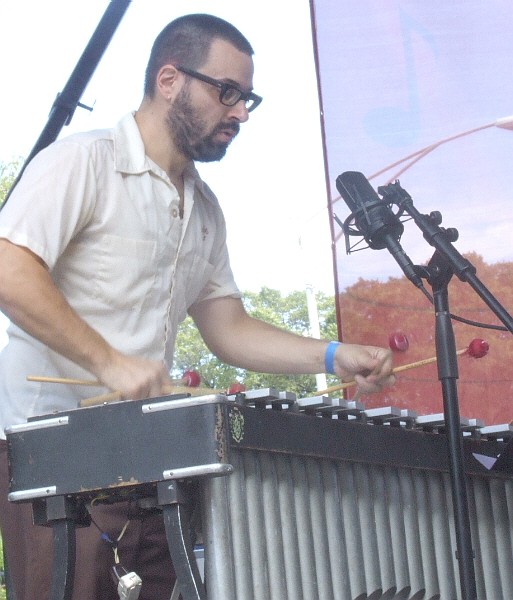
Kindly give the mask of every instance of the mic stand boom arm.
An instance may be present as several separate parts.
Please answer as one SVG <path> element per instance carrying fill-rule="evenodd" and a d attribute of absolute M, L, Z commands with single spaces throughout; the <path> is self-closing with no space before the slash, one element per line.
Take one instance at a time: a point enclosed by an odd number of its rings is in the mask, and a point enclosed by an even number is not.
<path fill-rule="evenodd" d="M 70 123 L 77 106 L 81 106 L 79 101 L 103 54 L 127 9 L 131 0 L 110 0 L 109 4 L 68 80 L 62 92 L 58 94 L 50 112 L 48 120 L 36 143 L 24 163 L 17 177 L 6 196 L 2 207 L 5 205 L 14 188 L 20 179 L 27 165 L 38 152 L 56 140 L 63 126 Z"/>
<path fill-rule="evenodd" d="M 509 331 L 513 333 L 513 319 L 508 313 L 477 278 L 475 267 L 458 252 L 451 243 L 457 239 L 457 231 L 439 228 L 440 219 L 420 214 L 416 209 L 409 194 L 396 182 L 378 189 L 379 193 L 391 201 L 392 196 L 401 209 L 410 215 L 423 233 L 425 239 L 436 249 L 427 267 L 419 267 L 417 272 L 428 281 L 432 288 L 435 313 L 435 332 L 438 375 L 442 388 L 449 460 L 451 486 L 455 524 L 455 529 L 461 591 L 463 600 L 477 600 L 477 594 L 471 537 L 471 532 L 463 454 L 463 442 L 460 427 L 460 420 L 457 385 L 458 374 L 457 353 L 449 306 L 448 283 L 455 273 L 461 280 L 469 283 L 502 322 Z"/>
<path fill-rule="evenodd" d="M 391 201 L 394 195 L 393 202 L 410 215 L 423 234 L 423 236 L 430 245 L 434 247 L 451 267 L 460 280 L 469 284 L 510 332 L 513 333 L 513 318 L 478 278 L 476 274 L 476 269 L 472 263 L 463 257 L 451 243 L 457 239 L 451 236 L 451 232 L 456 230 L 446 230 L 439 227 L 439 222 L 431 216 L 423 215 L 415 208 L 411 197 L 400 185 L 398 181 L 397 182 L 378 188 L 378 192 Z"/>

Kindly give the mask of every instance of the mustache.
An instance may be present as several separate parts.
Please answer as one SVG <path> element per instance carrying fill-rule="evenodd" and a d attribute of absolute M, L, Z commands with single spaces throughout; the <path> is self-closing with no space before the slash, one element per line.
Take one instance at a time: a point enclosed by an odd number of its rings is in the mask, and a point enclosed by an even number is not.
<path fill-rule="evenodd" d="M 215 128 L 213 133 L 215 134 L 224 131 L 229 131 L 236 135 L 239 133 L 240 129 L 240 124 L 236 122 L 230 122 L 228 123 L 224 123 L 220 124 Z"/>

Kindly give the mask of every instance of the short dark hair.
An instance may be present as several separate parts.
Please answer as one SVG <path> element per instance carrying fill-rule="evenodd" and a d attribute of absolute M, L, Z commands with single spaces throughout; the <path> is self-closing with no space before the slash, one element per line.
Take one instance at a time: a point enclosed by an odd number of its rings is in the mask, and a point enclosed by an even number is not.
<path fill-rule="evenodd" d="M 178 18 L 168 24 L 157 37 L 153 45 L 145 74 L 144 95 L 150 98 L 154 96 L 156 77 L 160 68 L 166 64 L 172 64 L 184 66 L 193 69 L 201 67 L 207 59 L 211 44 L 214 39 L 221 39 L 230 43 L 240 51 L 250 56 L 254 55 L 253 50 L 249 42 L 237 28 L 228 22 L 218 17 L 207 14 L 190 14 Z"/>

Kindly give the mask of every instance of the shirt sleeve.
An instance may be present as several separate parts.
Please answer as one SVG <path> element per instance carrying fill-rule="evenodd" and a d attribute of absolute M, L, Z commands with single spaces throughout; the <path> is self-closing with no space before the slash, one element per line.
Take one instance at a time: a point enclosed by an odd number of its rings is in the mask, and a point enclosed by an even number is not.
<path fill-rule="evenodd" d="M 93 166 L 87 146 L 77 141 L 64 140 L 55 143 L 40 151 L 31 161 L 0 214 L 0 237 L 7 239 L 13 243 L 27 248 L 38 256 L 51 268 L 76 234 L 90 219 L 94 209 L 96 186 Z"/>

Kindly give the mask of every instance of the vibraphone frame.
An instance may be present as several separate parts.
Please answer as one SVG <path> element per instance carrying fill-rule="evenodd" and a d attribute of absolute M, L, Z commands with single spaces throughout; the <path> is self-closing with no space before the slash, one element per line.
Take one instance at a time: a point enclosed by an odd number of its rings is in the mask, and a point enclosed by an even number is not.
<path fill-rule="evenodd" d="M 169 542 L 184 600 L 207 598 L 183 524 L 185 516 L 182 482 L 199 477 L 208 600 L 294 600 L 386 598 L 437 598 L 453 600 L 458 588 L 454 574 L 454 538 L 444 542 L 445 570 L 440 561 L 427 571 L 429 548 L 419 549 L 401 562 L 388 560 L 386 546 L 397 534 L 392 527 L 404 509 L 404 495 L 413 495 L 400 530 L 430 519 L 425 507 L 420 518 L 414 512 L 422 505 L 422 490 L 437 489 L 442 503 L 450 514 L 450 501 L 443 497 L 449 467 L 446 436 L 442 417 L 416 418 L 407 412 L 392 408 L 369 410 L 349 401 L 320 398 L 294 400 L 293 396 L 271 390 L 261 390 L 229 399 L 223 396 L 182 399 L 165 398 L 79 409 L 12 428 L 8 433 L 12 477 L 10 500 L 32 502 L 37 522 L 68 527 L 68 541 L 59 558 L 67 554 L 68 574 L 55 575 L 51 600 L 66 598 L 72 588 L 71 548 L 74 542 L 71 530 L 82 519 L 75 508 L 101 492 L 114 496 L 129 492 L 156 497 L 163 511 Z M 480 538 L 500 535 L 491 524 L 482 531 L 481 522 L 490 519 L 476 514 L 476 507 L 488 510 L 493 506 L 490 489 L 497 489 L 498 502 L 512 502 L 500 526 L 508 532 L 495 551 L 497 566 L 478 551 L 479 590 L 513 589 L 512 576 L 505 573 L 504 563 L 512 559 L 509 510 L 513 516 L 513 482 L 509 460 L 505 460 L 511 427 L 488 428 L 463 419 L 465 467 L 473 493 L 488 497 L 473 504 L 474 532 Z M 61 464 L 63 445 L 71 433 L 77 459 L 91 451 L 91 431 L 110 429 L 115 422 L 119 433 L 95 450 L 104 472 L 94 473 L 78 468 L 74 480 Z M 146 455 L 139 453 L 141 429 L 159 441 Z M 352 507 L 337 508 L 349 485 L 353 491 Z M 347 556 L 357 547 L 362 561 L 355 566 Z M 298 523 L 311 533 L 312 545 L 299 541 L 304 532 Z M 45 456 L 46 473 L 34 459 L 35 454 Z M 500 455 L 494 472 L 485 465 L 487 456 L 492 463 Z M 67 420 L 67 426 L 47 425 L 51 420 Z M 272 531 L 280 532 L 282 542 L 273 541 Z M 117 449 L 115 465 L 106 459 Z M 418 524 L 410 530 L 416 536 L 420 530 Z M 50 514 L 38 506 L 51 506 Z M 74 463 L 66 452 L 65 463 Z M 291 523 L 292 512 L 299 520 Z M 104 438 L 95 436 L 95 445 Z M 416 570 L 410 567 L 415 557 Z"/>
<path fill-rule="evenodd" d="M 54 557 L 50 600 L 71 600 L 75 562 L 75 526 L 89 526 L 90 519 L 84 505 L 92 500 L 103 499 L 111 501 L 133 499 L 162 509 L 168 545 L 184 600 L 204 600 L 206 596 L 193 553 L 188 527 L 190 496 L 186 482 L 201 476 L 219 476 L 231 472 L 232 468 L 228 461 L 227 405 L 225 396 L 214 395 L 192 398 L 182 394 L 143 401 L 117 402 L 94 407 L 77 409 L 32 420 L 6 429 L 10 472 L 10 486 L 9 501 L 32 502 L 35 525 L 52 526 L 54 534 Z"/>

